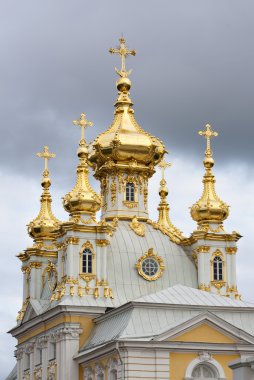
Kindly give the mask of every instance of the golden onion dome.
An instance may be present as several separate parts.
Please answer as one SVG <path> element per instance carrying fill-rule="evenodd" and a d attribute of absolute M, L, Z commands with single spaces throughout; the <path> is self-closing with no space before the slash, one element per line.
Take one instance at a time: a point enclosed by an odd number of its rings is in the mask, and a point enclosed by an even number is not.
<path fill-rule="evenodd" d="M 88 162 L 87 164 L 88 150 L 87 145 L 84 138 L 84 130 L 87 126 L 91 126 L 93 124 L 87 121 L 84 113 L 82 113 L 79 120 L 75 120 L 73 123 L 81 127 L 82 133 L 77 154 L 79 158 L 79 164 L 77 167 L 77 178 L 76 183 L 74 187 L 63 199 L 63 205 L 66 211 L 69 212 L 72 217 L 77 218 L 82 214 L 90 214 L 94 215 L 96 211 L 100 210 L 101 204 L 101 199 L 99 195 L 93 190 L 89 182 L 88 173 L 89 175 Z"/>
<path fill-rule="evenodd" d="M 116 86 L 118 90 L 118 97 L 115 106 L 115 110 L 114 119 L 110 127 L 96 138 L 93 144 L 93 149 L 89 156 L 89 161 L 96 166 L 97 171 L 106 161 L 114 161 L 115 164 L 124 163 L 128 164 L 130 160 L 135 160 L 137 164 L 146 165 L 155 165 L 162 160 L 165 150 L 164 144 L 157 138 L 151 135 L 145 131 L 139 126 L 134 117 L 134 112 L 132 108 L 132 102 L 129 96 L 129 91 L 131 87 L 131 81 L 127 76 L 130 74 L 131 70 L 127 72 L 125 68 L 125 56 L 130 54 L 135 55 L 137 52 L 128 50 L 125 45 L 125 41 L 122 37 L 120 40 L 120 47 L 117 49 L 110 49 L 110 53 L 115 53 L 121 55 L 122 59 L 122 67 L 120 71 L 116 69 L 116 71 L 120 77 L 116 82 Z"/>
<path fill-rule="evenodd" d="M 205 173 L 203 178 L 203 182 L 204 186 L 203 193 L 201 197 L 191 208 L 191 215 L 194 220 L 202 227 L 202 225 L 215 224 L 221 224 L 228 217 L 229 213 L 229 206 L 218 197 L 215 190 L 215 178 L 212 172 L 212 168 L 214 165 L 214 161 L 212 156 L 212 152 L 210 146 L 210 139 L 214 136 L 218 136 L 217 132 L 212 131 L 211 126 L 207 124 L 204 131 L 200 131 L 199 134 L 204 136 L 207 140 L 207 148 L 205 153 L 205 157 L 203 162 L 205 169 Z"/>
<path fill-rule="evenodd" d="M 55 239 L 60 229 L 60 221 L 53 215 L 51 207 L 52 200 L 49 189 L 51 185 L 48 168 L 48 159 L 55 157 L 55 154 L 49 152 L 48 146 L 45 146 L 43 152 L 37 154 L 37 156 L 44 158 L 45 164 L 41 185 L 43 189 L 43 192 L 41 196 L 41 206 L 40 211 L 37 217 L 32 221 L 28 225 L 28 232 L 30 236 L 35 240 L 50 240 Z"/>

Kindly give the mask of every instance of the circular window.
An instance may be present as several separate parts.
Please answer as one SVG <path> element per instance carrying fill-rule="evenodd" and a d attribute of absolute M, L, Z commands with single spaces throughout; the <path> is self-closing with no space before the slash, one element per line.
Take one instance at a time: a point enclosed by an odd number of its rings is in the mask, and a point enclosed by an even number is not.
<path fill-rule="evenodd" d="M 145 275 L 151 277 L 155 276 L 159 270 L 159 263 L 153 258 L 147 258 L 143 260 L 142 265 L 142 270 Z"/>
<path fill-rule="evenodd" d="M 142 256 L 139 258 L 136 264 L 136 267 L 138 271 L 138 274 L 148 281 L 154 281 L 158 279 L 158 278 L 162 276 L 165 266 L 162 258 L 155 253 L 153 249 L 154 248 L 149 248 L 147 252 Z"/>

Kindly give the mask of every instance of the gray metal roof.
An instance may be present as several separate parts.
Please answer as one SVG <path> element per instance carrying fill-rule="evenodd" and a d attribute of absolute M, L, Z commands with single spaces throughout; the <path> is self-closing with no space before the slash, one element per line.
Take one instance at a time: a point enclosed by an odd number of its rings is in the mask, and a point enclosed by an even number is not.
<path fill-rule="evenodd" d="M 212 306 L 249 307 L 254 307 L 254 303 L 247 302 L 240 300 L 235 300 L 228 297 L 218 295 L 210 293 L 200 290 L 178 284 L 178 285 L 165 289 L 155 293 L 144 296 L 135 300 L 136 302 L 147 303 L 163 303 L 167 304 L 190 305 Z"/>
<path fill-rule="evenodd" d="M 214 315 L 227 322 L 233 326 L 249 334 L 254 336 L 254 304 L 241 301 L 236 301 L 219 295 L 215 295 L 199 290 L 180 285 L 177 285 L 154 294 L 140 298 L 129 304 L 111 312 L 99 318 L 89 340 L 80 351 L 85 351 L 94 347 L 116 340 L 150 340 L 168 330 L 206 312 Z M 179 308 L 171 307 L 179 304 Z M 153 305 L 158 303 L 158 308 Z"/>
<path fill-rule="evenodd" d="M 10 373 L 5 380 L 17 380 L 17 364 L 16 364 Z"/>

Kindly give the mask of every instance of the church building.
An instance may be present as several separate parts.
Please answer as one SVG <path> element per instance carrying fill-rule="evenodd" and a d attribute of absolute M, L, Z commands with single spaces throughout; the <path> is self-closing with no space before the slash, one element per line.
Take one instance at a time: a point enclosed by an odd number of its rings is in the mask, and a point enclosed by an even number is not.
<path fill-rule="evenodd" d="M 18 362 L 7 380 L 137 380 L 141 379 L 172 380 L 233 380 L 235 371 L 242 377 L 241 363 L 247 363 L 254 354 L 254 305 L 241 299 L 237 289 L 236 270 L 237 242 L 241 237 L 239 233 L 225 231 L 223 222 L 229 215 L 229 207 L 215 192 L 214 160 L 210 141 L 218 135 L 208 123 L 199 133 L 206 143 L 202 192 L 200 179 L 200 199 L 193 204 L 190 213 L 197 226 L 188 238 L 171 222 L 165 171 L 170 164 L 165 161 L 166 148 L 160 139 L 146 132 L 136 121 L 130 95 L 131 83 L 129 78 L 131 71 L 126 69 L 125 57 L 137 53 L 126 47 L 124 38 L 120 38 L 118 47 L 108 51 L 121 57 L 121 69 L 115 69 L 118 76 L 116 86 L 118 91 L 112 124 L 88 144 L 86 138 L 92 124 L 83 112 L 73 123 L 82 130 L 77 152 L 76 184 L 63 198 L 63 206 L 66 211 L 66 221 L 59 221 L 52 211 L 51 184 L 48 161 L 55 156 L 46 145 L 39 155 L 44 161 L 39 215 L 28 224 L 28 232 L 34 243 L 18 255 L 23 276 L 23 302 L 17 317 L 17 324 L 10 332 L 17 340 L 15 355 Z M 149 218 L 148 188 L 157 167 L 161 172 L 157 221 Z M 100 195 L 94 191 L 89 181 L 89 170 L 100 183 Z M 100 218 L 95 217 L 100 210 Z"/>

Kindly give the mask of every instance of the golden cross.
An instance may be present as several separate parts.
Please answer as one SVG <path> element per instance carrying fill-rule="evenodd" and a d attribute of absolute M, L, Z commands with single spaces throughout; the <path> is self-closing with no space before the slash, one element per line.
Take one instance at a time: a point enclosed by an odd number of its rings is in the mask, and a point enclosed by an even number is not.
<path fill-rule="evenodd" d="M 164 180 L 165 174 L 165 170 L 169 167 L 171 167 L 171 163 L 167 163 L 165 159 L 163 157 L 163 159 L 159 164 L 158 166 L 160 167 L 162 174 L 162 180 Z"/>
<path fill-rule="evenodd" d="M 136 55 L 136 51 L 134 50 L 128 50 L 128 49 L 125 44 L 125 40 L 122 36 L 119 40 L 120 44 L 120 46 L 115 49 L 110 47 L 109 52 L 113 54 L 117 54 L 121 56 L 121 60 L 122 64 L 120 72 L 119 70 L 115 68 L 115 70 L 118 74 L 118 75 L 122 77 L 126 77 L 130 74 L 132 70 L 126 71 L 125 60 L 128 55 L 132 55 L 134 56 Z"/>
<path fill-rule="evenodd" d="M 80 118 L 79 120 L 75 120 L 74 119 L 73 124 L 78 126 L 81 127 L 81 140 L 85 140 L 85 128 L 89 126 L 92 126 L 93 124 L 92 122 L 88 121 L 87 122 L 86 115 L 83 113 L 81 113 Z"/>
<path fill-rule="evenodd" d="M 207 139 L 207 143 L 206 154 L 210 155 L 212 154 L 211 149 L 211 139 L 212 137 L 216 137 L 218 136 L 218 132 L 213 131 L 211 125 L 206 123 L 205 128 L 203 131 L 199 131 L 198 134 L 205 137 Z"/>
<path fill-rule="evenodd" d="M 37 156 L 40 157 L 44 158 L 44 171 L 48 170 L 48 161 L 50 158 L 54 158 L 57 156 L 53 153 L 51 153 L 49 152 L 49 148 L 48 146 L 44 146 L 43 152 L 41 152 L 37 153 Z"/>

